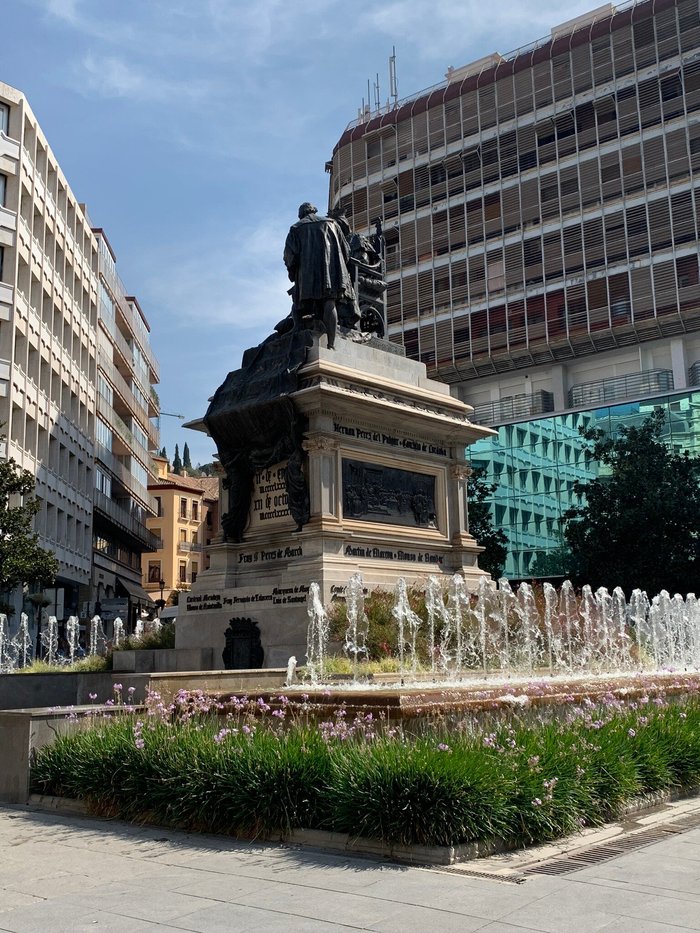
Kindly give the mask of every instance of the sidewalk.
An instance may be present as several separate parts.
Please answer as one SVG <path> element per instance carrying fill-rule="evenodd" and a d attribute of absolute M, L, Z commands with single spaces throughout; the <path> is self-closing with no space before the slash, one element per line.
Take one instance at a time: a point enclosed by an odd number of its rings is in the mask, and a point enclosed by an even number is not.
<path fill-rule="evenodd" d="M 534 931 L 558 933 L 679 933 L 700 929 L 700 829 L 693 829 L 615 859 L 562 876 L 528 875 L 524 883 L 471 877 L 458 871 L 411 868 L 270 845 L 248 844 L 219 837 L 201 836 L 7 807 L 0 809 L 0 930 L 15 933 L 181 933 L 186 930 L 201 933 L 336 933 L 356 931 L 383 933 L 527 933 Z"/>

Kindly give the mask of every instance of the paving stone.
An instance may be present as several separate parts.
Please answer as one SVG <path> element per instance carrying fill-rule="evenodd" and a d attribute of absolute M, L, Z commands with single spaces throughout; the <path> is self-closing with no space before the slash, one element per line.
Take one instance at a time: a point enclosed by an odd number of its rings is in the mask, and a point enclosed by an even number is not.
<path fill-rule="evenodd" d="M 434 871 L 281 846 L 190 835 L 166 830 L 0 807 L 0 847 L 4 856 L 0 893 L 0 933 L 205 933 L 307 933 L 426 933 L 474 933 L 597 933 L 680 933 L 700 930 L 700 831 L 694 830 L 566 876 L 531 875 L 522 886 L 461 874 L 456 870 Z"/>

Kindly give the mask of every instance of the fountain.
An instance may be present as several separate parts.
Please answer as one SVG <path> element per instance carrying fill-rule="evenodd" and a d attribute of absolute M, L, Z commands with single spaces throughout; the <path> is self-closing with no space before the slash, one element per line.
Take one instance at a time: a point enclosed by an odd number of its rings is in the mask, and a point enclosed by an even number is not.
<path fill-rule="evenodd" d="M 307 601 L 308 620 L 307 655 L 306 667 L 312 683 L 317 683 L 322 679 L 324 671 L 324 661 L 327 655 L 329 632 L 329 622 L 327 613 L 322 603 L 318 584 L 311 583 Z"/>
<path fill-rule="evenodd" d="M 423 671 L 419 671 L 418 637 L 423 621 L 411 606 L 405 578 L 396 583 L 393 616 L 396 621 L 398 668 L 402 683 L 419 677 L 454 682 L 478 675 L 484 679 L 496 677 L 591 674 L 621 674 L 645 671 L 700 670 L 700 604 L 693 594 L 670 596 L 665 590 L 650 601 L 642 591 L 634 590 L 628 603 L 622 590 L 584 586 L 579 597 L 568 580 L 558 590 L 545 583 L 540 594 L 529 584 L 522 582 L 514 593 L 506 579 L 495 583 L 484 576 L 471 592 L 462 576 L 454 575 L 446 592 L 437 577 L 429 578 L 425 591 L 427 630 Z M 356 680 L 359 655 L 366 656 L 367 625 L 361 575 L 355 574 L 348 585 L 345 649 Z M 323 679 L 323 662 L 328 652 L 329 622 L 315 583 L 311 585 L 307 608 L 309 619 L 309 642 L 307 668 L 311 667 L 313 683 Z"/>
<path fill-rule="evenodd" d="M 78 653 L 79 645 L 80 627 L 79 618 L 76 616 L 70 616 L 67 621 L 66 626 L 66 638 L 68 643 L 69 653 L 69 663 L 74 664 L 76 653 Z"/>
<path fill-rule="evenodd" d="M 105 653 L 107 639 L 103 628 L 101 619 L 99 615 L 94 615 L 90 622 L 89 643 L 89 655 L 92 656 Z"/>
<path fill-rule="evenodd" d="M 125 636 L 124 633 L 124 624 L 120 617 L 115 617 L 113 625 L 113 648 L 119 648 Z"/>
<path fill-rule="evenodd" d="M 13 641 L 13 647 L 15 658 L 15 666 L 23 668 L 31 664 L 33 657 L 33 650 L 32 641 L 29 629 L 29 622 L 28 615 L 22 611 L 20 618 L 20 623 L 18 632 Z"/>
<path fill-rule="evenodd" d="M 354 574 L 349 581 L 346 594 L 347 625 L 344 648 L 346 654 L 351 658 L 353 667 L 353 678 L 357 679 L 357 670 L 360 657 L 367 655 L 366 639 L 368 634 L 369 622 L 364 607 L 364 591 L 361 574 Z"/>
<path fill-rule="evenodd" d="M 44 660 L 50 665 L 56 665 L 57 661 L 58 645 L 58 625 L 56 616 L 51 615 L 48 620 L 47 628 L 41 632 L 40 640 L 43 651 Z"/>
<path fill-rule="evenodd" d="M 13 644 L 9 634 L 9 625 L 6 613 L 0 613 L 0 673 L 5 673 L 14 669 L 16 661 L 15 654 L 13 650 Z"/>

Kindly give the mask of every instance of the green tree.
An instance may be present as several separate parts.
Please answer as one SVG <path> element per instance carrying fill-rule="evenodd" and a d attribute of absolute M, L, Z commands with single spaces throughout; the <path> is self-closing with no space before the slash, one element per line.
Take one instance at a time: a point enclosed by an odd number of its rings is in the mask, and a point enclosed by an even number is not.
<path fill-rule="evenodd" d="M 495 528 L 489 501 L 498 484 L 490 484 L 485 477 L 486 471 L 482 467 L 473 469 L 469 477 L 467 486 L 469 525 L 469 531 L 484 550 L 478 557 L 479 567 L 497 578 L 502 574 L 507 554 L 508 539 L 503 530 Z"/>
<path fill-rule="evenodd" d="M 575 483 L 574 490 L 583 500 L 581 505 L 569 509 L 564 515 L 566 540 L 573 554 L 575 581 L 596 586 L 621 586 L 628 595 L 636 587 L 646 590 L 650 596 L 664 589 L 684 593 L 695 587 L 700 576 L 700 458 L 675 452 L 661 440 L 666 415 L 658 408 L 640 427 L 621 427 L 615 438 L 598 429 L 581 430 L 589 445 L 590 457 L 602 465 L 601 475 L 588 483 Z"/>
<path fill-rule="evenodd" d="M 40 507 L 33 495 L 35 490 L 35 479 L 29 471 L 21 469 L 13 459 L 0 461 L 0 590 L 9 591 L 20 585 L 37 584 L 45 586 L 53 582 L 59 570 L 59 564 L 55 557 L 40 545 L 38 537 L 32 530 L 32 521 Z"/>
<path fill-rule="evenodd" d="M 176 443 L 174 456 L 172 464 L 172 472 L 178 475 L 180 475 L 182 471 L 182 461 L 180 457 L 178 445 Z"/>
<path fill-rule="evenodd" d="M 167 447 L 163 446 L 160 452 L 160 456 L 166 459 L 168 459 L 167 454 L 166 448 Z"/>
<path fill-rule="evenodd" d="M 183 450 L 183 467 L 189 471 L 192 469 L 192 466 L 188 444 L 189 443 L 185 442 Z"/>

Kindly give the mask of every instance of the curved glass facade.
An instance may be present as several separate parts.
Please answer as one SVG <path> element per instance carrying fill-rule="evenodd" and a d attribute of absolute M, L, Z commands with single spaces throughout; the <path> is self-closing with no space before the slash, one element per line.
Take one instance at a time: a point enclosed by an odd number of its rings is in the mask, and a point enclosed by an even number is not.
<path fill-rule="evenodd" d="M 599 464 L 586 461 L 580 429 L 595 427 L 614 434 L 622 426 L 640 425 L 657 408 L 662 408 L 666 414 L 664 438 L 676 451 L 687 451 L 700 457 L 700 390 L 696 390 L 598 408 L 570 412 L 500 426 L 496 437 L 480 441 L 466 451 L 473 466 L 485 468 L 488 481 L 496 485 L 491 504 L 495 525 L 503 529 L 510 541 L 504 574 L 510 578 L 550 577 L 566 572 L 562 560 L 561 516 L 569 507 L 579 503 L 572 489 L 576 481 L 586 482 L 598 476 Z"/>

